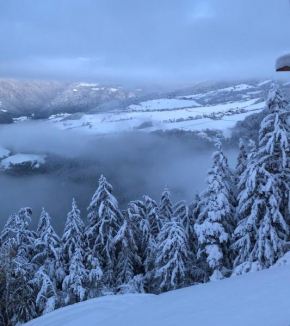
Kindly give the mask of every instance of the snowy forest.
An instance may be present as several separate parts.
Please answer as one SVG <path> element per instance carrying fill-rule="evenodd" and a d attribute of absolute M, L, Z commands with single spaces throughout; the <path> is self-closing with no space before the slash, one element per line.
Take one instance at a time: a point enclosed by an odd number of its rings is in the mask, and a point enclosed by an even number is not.
<path fill-rule="evenodd" d="M 290 248 L 290 132 L 289 119 L 290 109 L 280 90 L 273 85 L 264 110 L 265 116 L 260 126 L 258 142 L 240 139 L 236 168 L 231 170 L 220 139 L 215 140 L 215 150 L 212 156 L 212 166 L 206 177 L 207 188 L 200 193 L 193 194 L 193 201 L 189 204 L 184 201 L 172 203 L 170 189 L 166 186 L 158 203 L 147 195 L 143 199 L 129 202 L 127 210 L 121 210 L 113 193 L 113 187 L 104 176 L 100 176 L 98 187 L 88 206 L 87 225 L 83 222 L 76 200 L 72 199 L 72 208 L 68 214 L 63 234 L 59 235 L 53 230 L 49 213 L 43 208 L 36 232 L 30 229 L 32 209 L 27 206 L 10 216 L 0 235 L 0 325 L 15 326 L 62 307 L 96 297 L 129 293 L 160 293 L 192 285 L 218 280 L 268 268 L 275 264 Z"/>

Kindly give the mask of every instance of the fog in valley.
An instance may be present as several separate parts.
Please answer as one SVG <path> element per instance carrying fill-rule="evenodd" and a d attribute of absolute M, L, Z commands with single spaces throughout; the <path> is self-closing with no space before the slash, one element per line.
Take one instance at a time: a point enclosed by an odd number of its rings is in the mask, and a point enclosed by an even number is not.
<path fill-rule="evenodd" d="M 1 187 L 0 228 L 5 223 L 9 215 L 18 211 L 20 207 L 30 206 L 34 211 L 32 225 L 36 227 L 42 206 L 51 214 L 53 225 L 59 233 L 62 229 L 67 215 L 70 209 L 72 197 L 76 199 L 85 221 L 87 213 L 86 209 L 98 185 L 98 179 L 101 174 L 105 175 L 114 188 L 114 194 L 117 198 L 121 208 L 125 209 L 129 201 L 139 199 L 144 195 L 148 195 L 158 201 L 166 184 L 170 188 L 174 202 L 185 198 L 190 203 L 194 196 L 196 191 L 202 191 L 205 185 L 206 172 L 210 166 L 213 146 L 200 143 L 195 140 L 173 139 L 145 133 L 129 133 L 107 136 L 92 136 L 82 135 L 69 131 L 60 131 L 52 126 L 44 129 L 41 122 L 26 122 L 28 123 L 2 126 L 0 131 L 1 145 L 16 153 L 34 153 L 47 155 L 46 161 L 49 168 L 37 170 L 31 173 L 14 174 L 3 171 L 0 176 Z M 235 153 L 230 152 L 230 159 L 234 165 Z"/>

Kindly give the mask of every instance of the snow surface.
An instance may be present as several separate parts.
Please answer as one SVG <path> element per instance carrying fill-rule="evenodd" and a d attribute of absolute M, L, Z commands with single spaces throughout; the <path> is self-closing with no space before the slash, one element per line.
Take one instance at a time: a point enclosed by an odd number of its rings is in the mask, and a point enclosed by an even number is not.
<path fill-rule="evenodd" d="M 265 85 L 273 81 L 269 80 L 265 80 L 267 81 L 264 81 L 258 84 L 259 85 L 256 85 L 260 87 Z"/>
<path fill-rule="evenodd" d="M 110 296 L 94 299 L 58 310 L 29 322 L 25 326 L 147 326 L 228 326 L 290 326 L 289 294 L 290 290 L 290 266 L 282 266 L 276 268 L 234 277 L 215 282 L 194 286 L 179 290 L 169 292 L 158 296 L 141 294 Z"/>
<path fill-rule="evenodd" d="M 80 83 L 76 86 L 79 87 L 95 87 L 99 85 L 100 84 L 94 83 Z"/>
<path fill-rule="evenodd" d="M 216 95 L 220 93 L 233 92 L 239 92 L 255 88 L 255 87 L 250 85 L 244 84 L 234 86 L 220 89 L 218 89 L 213 91 L 209 91 L 209 92 L 191 95 L 177 97 L 180 98 L 185 99 L 189 99 L 193 98 L 198 99 L 209 97 Z"/>
<path fill-rule="evenodd" d="M 222 130 L 229 134 L 229 128 L 234 127 L 236 122 L 242 120 L 247 116 L 255 112 L 261 111 L 264 108 L 265 102 L 256 103 L 261 99 L 257 98 L 253 99 L 216 105 L 210 106 L 196 107 L 157 111 L 136 111 L 132 112 L 128 111 L 108 112 L 91 115 L 85 114 L 78 120 L 68 120 L 62 121 L 58 118 L 49 120 L 49 123 L 53 123 L 56 127 L 62 130 L 72 130 L 84 134 L 101 134 L 116 133 L 135 130 L 144 122 L 150 122 L 153 126 L 141 130 L 148 132 L 156 130 L 166 130 L 175 129 L 196 130 L 200 131 L 208 128 Z M 213 120 L 212 117 L 207 116 L 211 114 L 216 114 L 218 119 Z M 230 115 L 226 114 L 231 110 Z M 242 112 L 236 112 L 242 109 Z"/>
<path fill-rule="evenodd" d="M 1 146 L 0 147 L 0 159 L 4 158 L 10 155 L 10 150 L 7 149 Z"/>
<path fill-rule="evenodd" d="M 39 168 L 41 164 L 44 164 L 45 162 L 45 156 L 41 155 L 29 154 L 16 154 L 6 158 L 1 161 L 0 166 L 3 169 L 8 169 L 10 168 L 10 164 L 20 164 L 30 162 L 35 168 Z M 35 166 L 34 164 L 35 162 Z"/>
<path fill-rule="evenodd" d="M 31 119 L 31 118 L 26 116 L 22 116 L 17 118 L 13 118 L 11 119 L 15 122 L 21 122 L 26 121 Z"/>
<path fill-rule="evenodd" d="M 196 107 L 201 105 L 196 102 L 197 101 L 192 100 L 172 99 L 158 99 L 154 100 L 150 100 L 143 102 L 140 103 L 140 105 L 131 105 L 127 108 L 130 110 L 138 110 L 142 111 L 155 110 L 161 110 L 191 107 Z"/>

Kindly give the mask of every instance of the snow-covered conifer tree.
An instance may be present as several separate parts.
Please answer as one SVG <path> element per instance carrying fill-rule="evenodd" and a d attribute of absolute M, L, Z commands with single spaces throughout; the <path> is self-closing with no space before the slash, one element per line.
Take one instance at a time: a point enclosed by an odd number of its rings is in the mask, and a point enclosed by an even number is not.
<path fill-rule="evenodd" d="M 239 151 L 235 173 L 236 181 L 236 186 L 238 190 L 239 191 L 240 191 L 239 186 L 240 179 L 245 170 L 246 170 L 248 161 L 248 157 L 247 152 L 246 152 L 244 143 L 242 139 L 240 139 L 239 142 Z"/>
<path fill-rule="evenodd" d="M 259 183 L 256 182 L 257 168 L 257 149 L 254 141 L 250 140 L 249 145 L 250 152 L 249 152 L 247 168 L 241 176 L 238 186 L 242 191 L 238 197 L 239 204 L 237 208 L 237 214 L 240 221 L 234 232 L 234 237 L 235 241 L 233 247 L 237 252 L 234 262 L 234 267 L 236 267 L 251 260 L 251 253 L 255 245 L 257 238 L 258 221 L 257 212 L 257 206 L 255 206 L 258 202 L 256 197 L 259 191 Z M 237 269 L 241 271 L 241 268 Z"/>
<path fill-rule="evenodd" d="M 51 280 L 49 276 L 48 276 L 44 267 L 42 267 L 36 272 L 34 281 L 36 285 L 36 286 L 39 290 L 36 299 L 36 306 L 38 310 L 41 314 L 45 314 L 54 311 L 56 308 L 57 303 L 58 299 L 56 290 L 55 285 Z"/>
<path fill-rule="evenodd" d="M 93 197 L 88 209 L 90 212 L 88 216 L 89 221 L 89 225 L 86 232 L 86 237 L 94 256 L 101 263 L 104 274 L 104 284 L 111 288 L 115 286 L 116 252 L 116 250 L 113 239 L 117 234 L 123 222 L 123 217 L 121 212 L 119 209 L 117 200 L 112 194 L 113 189 L 104 176 L 101 176 L 99 180 L 99 186 Z"/>
<path fill-rule="evenodd" d="M 16 231 L 17 229 L 17 214 L 11 214 L 13 215 L 9 216 L 8 220 L 4 226 L 4 227 L 0 234 L 0 246 L 4 244 L 10 237 L 13 237 L 15 229 Z"/>
<path fill-rule="evenodd" d="M 7 277 L 9 281 L 8 286 L 6 297 L 7 299 L 7 310 L 8 318 L 12 325 L 20 325 L 32 319 L 37 317 L 37 311 L 35 302 L 36 300 L 36 293 L 34 283 L 34 278 L 35 268 L 25 256 L 24 252 L 19 251 L 16 255 L 11 261 L 8 272 L 9 276 Z"/>
<path fill-rule="evenodd" d="M 150 229 L 150 233 L 156 238 L 159 233 L 160 232 L 163 225 L 163 221 L 159 214 L 157 202 L 152 199 L 148 196 L 144 196 L 145 205 L 146 211 L 147 220 L 149 221 Z"/>
<path fill-rule="evenodd" d="M 87 295 L 88 299 L 99 297 L 103 295 L 103 273 L 101 265 L 99 259 L 96 257 L 89 251 L 87 254 L 86 261 L 86 265 L 85 265 L 88 272 L 88 282 L 86 287 L 87 291 Z"/>
<path fill-rule="evenodd" d="M 5 293 L 6 317 L 10 322 L 13 325 L 24 323 L 37 316 L 37 312 L 35 302 L 36 291 L 33 282 L 34 275 L 37 267 L 31 262 L 34 251 L 34 243 L 36 236 L 35 232 L 30 231 L 28 228 L 31 218 L 32 211 L 29 207 L 20 209 L 20 211 L 12 217 L 6 225 L 7 230 L 3 232 L 6 236 L 2 238 L 4 240 L 1 246 L 2 258 L 5 257 Z"/>
<path fill-rule="evenodd" d="M 237 250 L 237 256 L 235 260 L 235 274 L 240 274 L 252 269 L 252 264 L 255 264 L 259 269 L 268 267 L 274 264 L 289 248 L 288 242 L 289 228 L 286 222 L 288 213 L 289 183 L 289 139 L 289 126 L 287 122 L 287 117 L 289 113 L 285 108 L 286 103 L 281 94 L 277 89 L 271 89 L 268 99 L 266 109 L 269 114 L 262 121 L 259 133 L 259 148 L 257 154 L 252 148 L 248 166 L 241 178 L 243 189 L 239 196 L 238 214 L 242 220 L 235 231 L 235 238 L 234 249 Z"/>
<path fill-rule="evenodd" d="M 72 204 L 72 210 L 68 213 L 66 222 L 62 239 L 62 257 L 66 270 L 68 270 L 70 262 L 77 248 L 81 251 L 82 255 L 86 254 L 85 253 L 84 234 L 85 227 L 83 222 L 80 217 L 80 211 L 77 206 L 75 199 L 73 199 Z"/>
<path fill-rule="evenodd" d="M 153 282 L 155 274 L 155 269 L 156 253 L 156 249 L 157 243 L 156 245 L 157 238 L 156 238 L 151 234 L 150 234 L 146 251 L 146 257 L 144 263 L 144 267 L 145 273 L 144 282 L 146 283 L 147 287 L 149 290 L 149 292 L 153 291 L 154 293 L 153 285 L 154 287 Z"/>
<path fill-rule="evenodd" d="M 138 247 L 135 239 L 136 235 L 136 229 L 135 231 L 134 221 L 131 220 L 129 216 L 124 216 L 124 222 L 114 239 L 115 244 L 118 248 L 119 254 L 118 254 L 116 270 L 117 270 L 117 286 L 121 292 L 124 290 L 124 285 L 128 285 L 132 281 L 138 270 L 140 270 L 142 263 L 141 259 L 138 253 Z"/>
<path fill-rule="evenodd" d="M 196 223 L 198 223 L 198 218 L 202 210 L 202 206 L 203 202 L 197 191 L 192 202 L 189 206 L 189 214 L 190 214 L 193 225 Z"/>
<path fill-rule="evenodd" d="M 56 261 L 59 260 L 59 255 L 60 239 L 54 230 L 51 224 L 51 219 L 48 213 L 43 208 L 42 211 L 39 222 L 37 230 L 37 236 L 38 238 L 36 242 L 36 247 L 40 249 L 38 255 L 44 258 L 45 259 L 53 257 Z"/>
<path fill-rule="evenodd" d="M 146 208 L 143 202 L 139 200 L 135 201 L 133 201 L 128 204 L 128 208 L 127 213 L 129 218 L 136 226 L 135 232 L 136 234 L 136 242 L 138 247 L 139 255 L 141 257 L 143 264 L 145 260 L 146 259 L 148 247 L 148 243 L 150 236 L 150 225 L 148 220 L 146 216 Z"/>
<path fill-rule="evenodd" d="M 83 259 L 81 251 L 79 248 L 76 248 L 71 260 L 69 267 L 69 274 L 65 278 L 63 282 L 63 290 L 67 295 L 65 300 L 67 303 L 71 303 L 83 301 L 87 298 L 87 292 L 86 285 L 88 282 L 88 272 L 83 263 Z"/>
<path fill-rule="evenodd" d="M 43 209 L 40 218 L 37 230 L 37 238 L 35 242 L 35 249 L 36 253 L 33 258 L 33 262 L 37 263 L 40 268 L 44 268 L 46 272 L 47 276 L 49 276 L 52 282 L 58 282 L 60 285 L 64 276 L 63 267 L 60 258 L 60 239 L 54 230 L 51 224 L 51 220 L 49 214 Z"/>
<path fill-rule="evenodd" d="M 175 218 L 185 229 L 189 238 L 192 236 L 193 232 L 193 223 L 191 223 L 189 211 L 189 208 L 185 200 L 184 200 L 177 202 L 173 207 L 173 215 Z"/>
<path fill-rule="evenodd" d="M 171 222 L 166 222 L 157 238 L 156 259 L 155 266 L 155 288 L 157 292 L 169 291 L 189 285 L 190 281 L 190 270 L 192 258 L 188 242 L 188 237 L 185 230 L 181 224 L 173 218 Z"/>
<path fill-rule="evenodd" d="M 234 218 L 235 210 L 231 203 L 232 192 L 230 176 L 226 170 L 227 162 L 222 152 L 220 142 L 216 142 L 217 150 L 213 155 L 213 167 L 209 170 L 207 180 L 208 187 L 204 195 L 203 202 L 203 209 L 200 214 L 199 219 L 199 224 L 195 224 L 195 229 L 198 239 L 199 246 L 198 257 L 205 255 L 209 267 L 212 272 L 211 279 L 212 280 L 220 279 L 228 275 L 231 268 L 231 261 L 232 255 L 230 251 L 229 246 L 234 224 Z"/>
<path fill-rule="evenodd" d="M 266 109 L 269 113 L 262 122 L 259 133 L 259 159 L 264 165 L 266 170 L 273 175 L 281 192 L 280 212 L 282 213 L 286 221 L 290 224 L 290 218 L 289 214 L 290 208 L 290 122 L 289 124 L 290 111 L 282 94 L 278 88 L 274 85 L 269 94 L 267 101 Z"/>
<path fill-rule="evenodd" d="M 272 114 L 273 110 L 283 110 L 287 107 L 288 103 L 285 99 L 281 91 L 279 90 L 278 85 L 277 86 L 274 82 L 271 86 L 266 103 L 266 105 L 265 110 Z"/>
<path fill-rule="evenodd" d="M 171 220 L 173 212 L 173 207 L 171 199 L 171 194 L 167 186 L 166 186 L 161 196 L 159 207 L 159 213 L 162 220 L 164 220 L 164 224 L 165 223 Z"/>

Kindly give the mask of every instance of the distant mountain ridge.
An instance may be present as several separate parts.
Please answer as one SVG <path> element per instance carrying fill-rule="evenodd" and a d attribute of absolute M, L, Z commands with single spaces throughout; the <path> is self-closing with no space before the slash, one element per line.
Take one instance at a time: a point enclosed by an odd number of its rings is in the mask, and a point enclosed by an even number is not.
<path fill-rule="evenodd" d="M 56 81 L 25 80 L 11 79 L 0 79 L 0 123 L 7 123 L 12 122 L 12 119 L 20 116 L 33 116 L 37 118 L 46 118 L 53 114 L 64 113 L 86 112 L 107 101 L 135 97 L 134 93 L 121 87 L 109 87 L 97 84 L 64 82 Z"/>
<path fill-rule="evenodd" d="M 262 97 L 265 97 L 271 84 L 271 80 L 241 81 L 207 81 L 195 83 L 191 85 L 171 91 L 166 92 L 156 88 L 156 91 L 143 90 L 137 87 L 132 90 L 128 88 L 119 86 L 107 86 L 94 83 L 53 81 L 9 79 L 0 79 L 0 123 L 9 123 L 13 122 L 13 118 L 18 118 L 24 116 L 40 119 L 45 119 L 52 115 L 63 113 L 73 114 L 79 112 L 92 114 L 109 111 L 123 110 L 132 105 L 138 105 L 149 100 L 164 98 L 196 99 L 201 105 L 210 105 L 223 103 L 233 101 L 242 100 L 245 95 L 249 96 L 251 90 L 255 98 L 255 93 L 259 92 Z M 290 83 L 280 83 L 286 98 L 290 100 Z"/>

